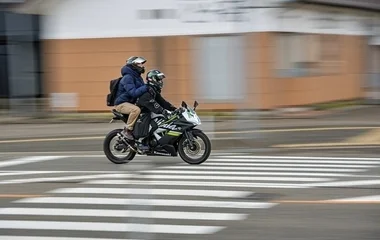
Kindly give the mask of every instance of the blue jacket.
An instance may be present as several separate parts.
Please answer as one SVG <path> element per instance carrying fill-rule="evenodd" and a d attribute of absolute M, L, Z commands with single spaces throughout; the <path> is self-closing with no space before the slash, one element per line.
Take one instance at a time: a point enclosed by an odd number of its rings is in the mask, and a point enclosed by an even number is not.
<path fill-rule="evenodd" d="M 115 105 L 118 105 L 122 103 L 127 102 L 134 104 L 136 102 L 137 98 L 141 96 L 143 93 L 147 92 L 148 89 L 139 73 L 135 71 L 131 68 L 130 67 L 125 65 L 121 68 L 121 73 L 123 77 L 119 83 L 118 90 L 116 96 Z"/>

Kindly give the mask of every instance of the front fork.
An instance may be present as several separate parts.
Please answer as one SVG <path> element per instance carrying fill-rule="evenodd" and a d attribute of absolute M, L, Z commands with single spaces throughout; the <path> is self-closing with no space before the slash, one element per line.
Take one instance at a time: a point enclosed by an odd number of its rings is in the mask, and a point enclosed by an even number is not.
<path fill-rule="evenodd" d="M 184 134 L 187 140 L 187 142 L 186 140 L 184 144 L 186 148 L 187 147 L 189 146 L 191 150 L 193 148 L 195 144 L 195 140 L 193 135 L 192 132 L 193 131 L 185 131 Z"/>

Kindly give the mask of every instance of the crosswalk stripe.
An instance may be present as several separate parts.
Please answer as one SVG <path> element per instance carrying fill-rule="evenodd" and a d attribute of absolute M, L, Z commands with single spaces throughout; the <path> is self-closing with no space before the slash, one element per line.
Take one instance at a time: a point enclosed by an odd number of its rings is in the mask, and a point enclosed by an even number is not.
<path fill-rule="evenodd" d="M 125 178 L 133 176 L 130 174 L 96 174 L 94 175 L 87 175 L 73 176 L 53 177 L 38 178 L 20 179 L 16 179 L 0 181 L 0 184 L 17 184 L 24 183 L 43 182 L 54 181 L 75 180 L 81 180 L 99 178 Z"/>
<path fill-rule="evenodd" d="M 47 192 L 50 193 L 75 193 L 98 194 L 140 194 L 167 195 L 190 196 L 197 196 L 218 197 L 245 197 L 250 195 L 254 192 L 246 191 L 231 191 L 223 190 L 225 191 L 209 190 L 187 189 L 155 189 L 133 188 L 61 188 L 63 189 L 58 189 Z"/>
<path fill-rule="evenodd" d="M 246 158 L 253 159 L 307 159 L 312 160 L 310 159 L 323 160 L 344 160 L 348 161 L 352 160 L 354 161 L 363 160 L 376 161 L 380 161 L 380 158 L 372 158 L 352 157 L 326 157 L 306 156 L 261 156 L 243 155 L 245 156 L 239 155 L 231 155 L 229 156 L 217 156 L 220 158 L 242 158 L 242 159 Z"/>
<path fill-rule="evenodd" d="M 348 202 L 365 201 L 373 201 L 380 202 L 380 195 L 373 195 L 371 196 L 364 196 L 358 197 L 346 198 L 334 199 L 326 200 L 332 202 L 334 201 L 339 202 Z"/>
<path fill-rule="evenodd" d="M 186 225 L 142 224 L 120 223 L 96 222 L 74 222 L 44 221 L 28 221 L 6 220 L 0 220 L 0 229 L 23 229 L 46 230 L 58 230 L 81 231 L 94 231 L 117 232 L 135 232 L 156 233 L 179 234 L 210 234 L 214 233 L 223 229 L 225 227 L 217 226 L 194 226 Z"/>
<path fill-rule="evenodd" d="M 63 174 L 56 177 L 27 176 L 23 179 L 13 179 L 6 181 L 0 181 L 0 184 L 74 180 L 82 180 L 79 187 L 73 187 L 56 189 L 46 192 L 50 194 L 59 194 L 54 196 L 26 198 L 13 201 L 18 207 L 0 208 L 0 215 L 11 220 L 0 220 L 0 229 L 40 230 L 40 235 L 47 235 L 48 230 L 103 232 L 133 232 L 179 234 L 212 234 L 226 228 L 212 221 L 224 222 L 247 219 L 249 213 L 233 213 L 239 209 L 266 209 L 276 206 L 280 202 L 257 202 L 246 198 L 254 194 L 250 189 L 255 188 L 289 188 L 293 189 L 356 185 L 380 184 L 380 180 L 345 181 L 335 182 L 340 177 L 356 177 L 358 172 L 363 172 L 380 165 L 380 158 L 341 158 L 289 156 L 213 156 L 201 165 L 189 165 L 182 162 L 178 164 L 153 168 L 133 170 L 127 166 L 126 171 L 75 171 L 71 172 L 59 171 L 0 171 L 0 177 L 39 174 Z M 91 238 L 72 237 L 0 236 L 0 240 L 87 240 Z M 120 222 L 124 218 L 159 219 L 165 224 Z M 177 225 L 178 220 L 210 221 L 209 224 Z M 127 205 L 154 206 L 152 210 L 129 210 Z M 97 217 L 113 218 L 115 219 L 105 222 Z M 54 218 L 52 222 L 40 219 L 43 215 L 47 219 Z M 35 220 L 25 220 L 25 216 L 33 216 Z M 90 219 L 79 223 L 78 217 Z M 26 163 L 13 160 L 14 165 Z M 142 195 L 156 195 L 162 197 L 146 197 Z M 189 186 L 186 190 L 175 186 Z M 205 197 L 213 199 L 198 199 L 194 197 Z M 377 202 L 380 196 L 372 196 Z M 111 240 L 106 238 L 95 238 L 99 240 Z M 352 201 L 359 200 L 353 197 Z"/>
<path fill-rule="evenodd" d="M 329 178 L 317 178 L 295 177 L 256 177 L 228 176 L 216 176 L 210 175 L 206 176 L 196 175 L 198 176 L 174 175 L 145 175 L 144 178 L 149 179 L 182 179 L 203 180 L 219 180 L 250 181 L 285 181 L 304 182 L 325 181 L 331 181 L 335 179 Z"/>
<path fill-rule="evenodd" d="M 330 164 L 359 164 L 363 165 L 380 164 L 380 161 L 357 161 L 335 160 L 307 160 L 309 159 L 302 160 L 292 159 L 294 160 L 284 159 L 267 159 L 245 158 L 211 158 L 206 161 L 209 162 L 235 162 L 233 163 L 249 162 L 260 163 L 258 162 L 267 163 L 292 163 L 296 164 L 300 163 L 309 164 L 323 164 L 321 163 Z"/>
<path fill-rule="evenodd" d="M 49 171 L 38 171 L 40 172 L 36 171 L 19 171 L 17 172 L 2 172 L 1 171 L 0 176 L 9 176 L 26 175 L 35 175 L 42 174 L 53 173 Z"/>
<path fill-rule="evenodd" d="M 306 173 L 300 172 L 302 173 L 284 172 L 263 172 L 241 171 L 207 171 L 187 170 L 189 171 L 181 170 L 176 170 L 172 169 L 174 170 L 148 170 L 142 171 L 143 173 L 168 174 L 174 174 L 195 175 L 200 174 L 213 175 L 211 174 L 218 175 L 258 175 L 279 176 L 318 176 L 339 177 L 345 177 L 356 176 L 351 174 L 337 173 Z"/>
<path fill-rule="evenodd" d="M 83 174 L 89 173 L 87 174 L 91 173 L 104 174 L 104 173 L 111 174 L 122 174 L 122 172 L 120 171 L 26 171 L 28 170 L 24 171 L 16 170 L 18 171 L 0 171 L 0 176 L 8 176 L 27 175 L 33 175 L 52 174 L 70 174 L 85 173 Z"/>
<path fill-rule="evenodd" d="M 67 158 L 67 156 L 32 156 L 30 157 L 25 157 L 7 161 L 4 161 L 0 162 L 0 168 L 5 167 L 32 163 L 44 161 L 55 160 L 65 158 Z"/>
<path fill-rule="evenodd" d="M 377 167 L 379 166 L 369 165 L 349 165 L 339 164 L 341 165 L 333 164 L 296 164 L 276 163 L 247 163 L 227 162 L 229 163 L 224 162 L 218 163 L 220 162 L 212 162 L 208 163 L 205 163 L 201 165 L 204 166 L 266 166 L 271 167 L 269 166 L 282 167 L 314 167 L 335 168 L 366 168 Z"/>
<path fill-rule="evenodd" d="M 0 170 L 1 173 L 34 173 L 38 174 L 49 173 L 100 173 L 105 173 L 112 174 L 110 173 L 116 174 L 120 174 L 125 173 L 121 170 L 50 170 L 47 171 L 43 170 L 34 171 L 28 170 Z"/>
<path fill-rule="evenodd" d="M 111 198 L 71 197 L 41 197 L 37 198 L 32 198 L 17 200 L 14 202 L 23 203 L 43 203 L 66 204 L 83 204 L 106 205 L 140 205 L 163 206 L 195 207 L 225 208 L 267 208 L 271 207 L 275 205 L 274 203 L 256 202 L 223 201 L 199 200 L 193 200 L 159 199 L 147 199 L 115 198 Z"/>
<path fill-rule="evenodd" d="M 104 238 L 85 238 L 67 237 L 52 237 L 36 236 L 38 237 L 30 236 L 16 236 L 4 235 L 0 235 L 0 240 L 134 240 L 132 239 L 126 239 Z M 136 238 L 135 240 L 137 240 Z"/>
<path fill-rule="evenodd" d="M 276 167 L 246 167 L 216 166 L 201 166 L 203 165 L 195 166 L 186 166 L 182 165 L 180 166 L 168 166 L 160 168 L 161 169 L 203 169 L 224 170 L 233 170 L 260 171 L 258 170 L 267 171 L 285 171 L 306 172 L 358 172 L 367 171 L 364 169 L 355 169 L 335 168 L 337 169 L 329 168 L 304 168 Z"/>
<path fill-rule="evenodd" d="M 308 183 L 307 185 L 311 187 L 334 187 L 351 186 L 355 186 L 372 185 L 376 185 L 380 184 L 380 179 L 376 179 L 378 180 L 363 180 L 345 181 L 332 182 L 316 183 Z"/>
<path fill-rule="evenodd" d="M 197 212 L 173 211 L 152 211 L 122 210 L 114 210 L 92 209 L 75 209 L 53 208 L 5 208 L 0 210 L 0 215 L 28 215 L 51 216 L 77 216 L 100 217 L 98 216 L 107 217 L 117 217 L 121 218 L 126 217 L 151 218 L 164 219 L 171 219 L 194 220 L 216 220 L 220 221 L 235 220 L 242 220 L 246 218 L 247 214 L 223 213 Z"/>
<path fill-rule="evenodd" d="M 219 187 L 229 187 L 242 188 L 257 187 L 274 188 L 272 187 L 279 188 L 310 188 L 310 186 L 303 185 L 297 184 L 272 183 L 248 182 L 214 182 L 192 181 L 170 181 L 172 180 L 164 181 L 150 181 L 128 180 L 93 180 L 89 181 L 86 181 L 79 184 L 85 184 L 108 185 L 126 185 L 130 184 L 135 185 L 156 185 L 179 186 L 196 186 Z"/>

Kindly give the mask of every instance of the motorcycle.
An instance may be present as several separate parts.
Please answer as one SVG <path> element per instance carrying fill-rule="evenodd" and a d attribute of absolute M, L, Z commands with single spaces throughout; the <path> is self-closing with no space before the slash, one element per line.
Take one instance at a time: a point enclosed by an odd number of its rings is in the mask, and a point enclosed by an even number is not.
<path fill-rule="evenodd" d="M 211 143 L 207 135 L 202 130 L 195 128 L 202 124 L 195 110 L 198 105 L 197 101 L 194 102 L 193 108 L 188 107 L 186 103 L 182 101 L 181 107 L 171 113 L 169 118 L 167 119 L 161 114 L 150 113 L 150 117 L 149 128 L 147 136 L 131 141 L 125 138 L 122 133 L 123 129 L 115 129 L 108 133 L 104 139 L 103 150 L 107 158 L 112 162 L 116 164 L 124 164 L 133 160 L 136 154 L 150 156 L 162 156 L 175 157 L 180 156 L 182 160 L 189 164 L 201 164 L 207 160 L 211 153 Z M 113 109 L 112 112 L 114 115 L 110 122 L 111 123 L 116 120 L 120 120 L 126 123 L 128 119 L 128 115 L 120 113 Z M 199 154 L 202 149 L 199 139 L 204 143 L 204 152 L 199 158 L 193 158 L 193 156 Z M 118 157 L 111 151 L 114 150 L 123 156 Z M 144 146 L 149 150 L 141 150 L 139 146 Z M 116 139 L 115 144 L 111 144 L 113 139 Z"/>

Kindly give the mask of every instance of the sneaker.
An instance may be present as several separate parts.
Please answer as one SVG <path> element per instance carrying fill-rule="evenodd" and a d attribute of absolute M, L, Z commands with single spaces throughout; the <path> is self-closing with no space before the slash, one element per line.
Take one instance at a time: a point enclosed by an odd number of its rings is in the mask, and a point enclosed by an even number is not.
<path fill-rule="evenodd" d="M 125 137 L 129 140 L 134 140 L 134 137 L 131 130 L 127 129 L 124 129 L 123 133 Z"/>
<path fill-rule="evenodd" d="M 143 145 L 144 144 L 139 144 L 138 148 L 142 151 L 145 151 L 143 152 L 148 151 L 150 150 L 149 146 Z"/>

